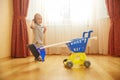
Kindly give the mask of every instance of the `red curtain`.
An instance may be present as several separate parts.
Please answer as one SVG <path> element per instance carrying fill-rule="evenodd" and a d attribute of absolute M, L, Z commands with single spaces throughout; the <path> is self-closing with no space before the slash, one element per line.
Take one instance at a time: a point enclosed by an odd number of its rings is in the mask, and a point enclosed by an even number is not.
<path fill-rule="evenodd" d="M 108 8 L 108 13 L 110 17 L 111 23 L 109 35 L 109 39 L 108 52 L 110 55 L 116 56 L 120 56 L 120 0 L 106 0 L 107 10 Z"/>
<path fill-rule="evenodd" d="M 27 57 L 29 54 L 28 47 L 27 49 L 28 40 L 28 36 L 27 29 L 26 20 L 27 12 L 28 8 L 29 0 L 13 0 L 13 17 L 12 32 L 12 36 L 11 51 L 11 56 L 14 57 Z"/>

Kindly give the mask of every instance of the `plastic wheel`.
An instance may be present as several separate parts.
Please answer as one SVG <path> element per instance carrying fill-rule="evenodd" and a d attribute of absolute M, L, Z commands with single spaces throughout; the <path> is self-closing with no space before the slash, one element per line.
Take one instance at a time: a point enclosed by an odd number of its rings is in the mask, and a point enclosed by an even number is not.
<path fill-rule="evenodd" d="M 90 61 L 85 61 L 84 64 L 85 67 L 88 68 L 89 68 L 91 64 Z"/>
<path fill-rule="evenodd" d="M 66 67 L 68 68 L 72 68 L 73 67 L 73 63 L 70 61 L 66 63 Z"/>
<path fill-rule="evenodd" d="M 63 63 L 67 61 L 69 59 L 65 59 L 64 58 Z"/>

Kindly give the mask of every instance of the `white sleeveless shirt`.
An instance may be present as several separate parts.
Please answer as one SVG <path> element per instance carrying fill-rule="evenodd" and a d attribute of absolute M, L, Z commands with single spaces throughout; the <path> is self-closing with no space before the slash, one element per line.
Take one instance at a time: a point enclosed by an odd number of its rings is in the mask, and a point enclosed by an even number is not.
<path fill-rule="evenodd" d="M 33 43 L 37 45 L 38 45 L 42 46 L 43 44 L 43 40 L 44 32 L 43 34 L 44 28 L 44 27 L 40 25 L 36 24 L 35 23 L 35 28 L 33 29 L 34 37 Z"/>

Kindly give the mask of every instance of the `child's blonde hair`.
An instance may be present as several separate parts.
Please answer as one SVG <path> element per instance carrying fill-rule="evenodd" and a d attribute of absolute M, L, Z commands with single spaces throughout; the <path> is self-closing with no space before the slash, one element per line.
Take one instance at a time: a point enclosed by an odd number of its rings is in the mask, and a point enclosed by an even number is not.
<path fill-rule="evenodd" d="M 42 16 L 38 13 L 37 12 L 34 16 L 34 17 L 33 21 L 36 23 L 37 23 L 36 19 L 38 16 Z"/>

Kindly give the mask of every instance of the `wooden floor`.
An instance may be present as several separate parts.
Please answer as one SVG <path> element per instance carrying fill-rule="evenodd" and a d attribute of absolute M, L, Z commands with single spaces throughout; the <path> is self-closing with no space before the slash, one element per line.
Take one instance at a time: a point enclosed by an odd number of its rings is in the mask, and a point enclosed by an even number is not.
<path fill-rule="evenodd" d="M 69 56 L 53 55 L 51 56 L 49 55 L 46 56 L 46 61 L 42 63 L 43 62 L 35 62 L 33 56 L 26 58 L 8 59 L 0 59 L 0 80 L 120 80 L 120 57 L 101 56 L 90 55 L 86 56 L 89 57 L 86 59 L 90 60 L 92 65 L 91 66 L 89 69 L 85 69 L 84 67 L 70 69 L 66 69 L 63 64 L 63 59 L 68 57 Z"/>

